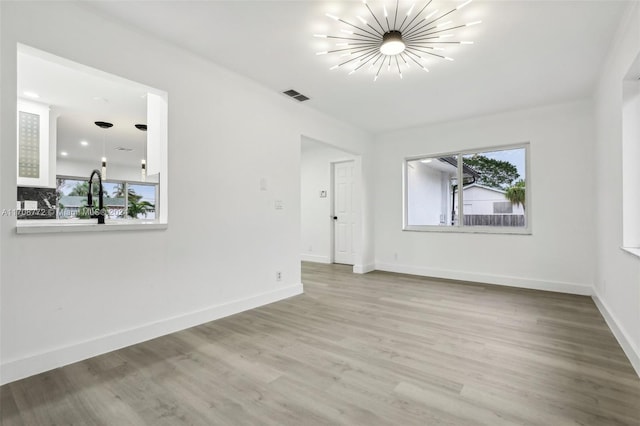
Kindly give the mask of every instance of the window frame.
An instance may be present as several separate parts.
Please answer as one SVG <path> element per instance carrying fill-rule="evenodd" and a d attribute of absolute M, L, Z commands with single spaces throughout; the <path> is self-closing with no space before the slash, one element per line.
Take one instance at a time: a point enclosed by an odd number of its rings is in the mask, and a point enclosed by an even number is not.
<path fill-rule="evenodd" d="M 518 143 L 466 149 L 446 152 L 430 153 L 405 157 L 402 166 L 402 231 L 438 232 L 499 234 L 532 235 L 531 170 L 530 164 L 531 152 L 531 146 L 530 141 Z M 438 225 L 409 225 L 408 220 L 409 213 L 408 208 L 408 162 L 428 158 L 433 158 L 457 156 L 457 181 L 462 183 L 464 156 L 470 154 L 480 154 L 484 152 L 504 151 L 514 149 L 525 149 L 525 174 L 524 179 L 526 184 L 525 199 L 525 227 L 473 226 L 464 226 L 464 196 L 463 191 L 459 189 L 457 199 L 458 219 L 456 224 L 444 226 Z"/>
<path fill-rule="evenodd" d="M 155 219 L 133 218 L 126 216 L 128 209 L 128 187 L 131 185 L 153 186 L 155 195 L 156 204 L 154 205 L 155 215 L 158 215 L 160 202 L 159 198 L 160 188 L 160 182 L 154 182 L 118 179 L 108 179 L 102 182 L 104 187 L 105 183 L 125 184 L 125 203 L 124 205 L 125 217 L 121 218 L 111 218 L 112 221 L 133 222 L 141 222 L 158 221 L 157 216 Z M 56 180 L 61 179 L 78 181 L 82 182 L 86 182 L 88 178 L 68 175 L 56 175 Z M 74 221 L 93 220 L 91 219 L 82 219 L 76 218 L 64 219 L 56 218 L 56 220 L 70 220 Z M 93 182 L 97 184 L 96 180 Z"/>

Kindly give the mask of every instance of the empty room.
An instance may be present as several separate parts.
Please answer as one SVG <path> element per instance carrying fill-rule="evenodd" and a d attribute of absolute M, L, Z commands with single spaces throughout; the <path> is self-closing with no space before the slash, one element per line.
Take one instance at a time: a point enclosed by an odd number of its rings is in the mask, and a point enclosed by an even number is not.
<path fill-rule="evenodd" d="M 455 0 L 37 1 L 1 0 L 0 7 L 0 422 L 1 426 L 100 425 L 595 425 L 640 425 L 640 23 L 640 0 Z"/>

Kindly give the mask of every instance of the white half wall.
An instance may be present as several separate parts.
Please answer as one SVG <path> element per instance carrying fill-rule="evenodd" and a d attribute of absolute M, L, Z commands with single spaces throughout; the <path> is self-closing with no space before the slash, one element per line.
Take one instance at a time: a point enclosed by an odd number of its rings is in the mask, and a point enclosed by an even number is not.
<path fill-rule="evenodd" d="M 301 260 L 322 263 L 332 263 L 333 226 L 332 221 L 332 197 L 333 193 L 331 162 L 349 161 L 356 160 L 354 155 L 319 142 L 313 141 L 307 138 L 302 138 L 301 147 Z M 326 191 L 326 195 L 323 199 L 320 195 L 320 191 Z"/>
<path fill-rule="evenodd" d="M 4 125 L 0 128 L 0 208 L 15 208 L 16 187 L 16 43 L 22 43 L 119 76 L 167 91 L 169 106 L 169 225 L 166 231 L 16 235 L 16 217 L 0 217 L 0 384 L 226 315 L 300 292 L 300 139 L 303 134 L 368 158 L 369 135 L 187 52 L 144 35 L 136 29 L 112 22 L 73 2 L 0 2 L 0 119 Z M 281 201 L 284 209 L 275 209 L 275 201 Z M 282 272 L 282 281 L 276 281 L 276 272 Z M 261 182 L 267 182 L 267 190 L 261 191 Z M 372 254 L 370 246 L 362 250 Z"/>
<path fill-rule="evenodd" d="M 623 162 L 623 156 L 631 155 L 626 150 L 623 154 L 623 81 L 633 63 L 640 54 L 640 3 L 634 1 L 629 7 L 619 27 L 618 33 L 610 49 L 610 55 L 605 61 L 595 97 L 596 145 L 596 183 L 595 192 L 597 201 L 596 210 L 597 259 L 595 287 L 596 299 L 603 314 L 638 374 L 640 375 L 640 257 L 621 250 L 623 242 L 623 174 L 628 167 L 638 168 L 638 159 Z M 637 181 L 633 182 L 636 198 L 639 185 Z"/>
<path fill-rule="evenodd" d="M 592 102 L 584 101 L 512 112 L 392 132 L 378 136 L 375 145 L 375 259 L 376 269 L 415 274 L 590 295 L 594 278 L 595 249 L 593 188 L 594 184 L 594 134 Z M 517 235 L 402 231 L 402 164 L 406 157 L 452 152 L 459 150 L 499 146 L 530 141 L 530 171 L 527 189 L 530 193 L 531 235 Z"/>

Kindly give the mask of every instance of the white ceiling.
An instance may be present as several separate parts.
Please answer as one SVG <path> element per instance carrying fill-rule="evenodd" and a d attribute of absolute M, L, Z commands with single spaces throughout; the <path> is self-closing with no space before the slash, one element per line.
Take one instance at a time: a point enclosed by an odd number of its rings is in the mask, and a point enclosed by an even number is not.
<path fill-rule="evenodd" d="M 457 13 L 456 22 L 483 21 L 481 25 L 465 28 L 460 39 L 472 39 L 476 44 L 460 46 L 449 53 L 456 61 L 432 62 L 429 74 L 415 67 L 405 72 L 402 81 L 395 75 L 384 75 L 374 84 L 371 71 L 350 75 L 343 69 L 328 71 L 338 58 L 314 54 L 330 47 L 326 40 L 312 37 L 314 33 L 339 33 L 341 27 L 324 15 L 328 12 L 356 22 L 355 15 L 368 16 L 361 1 L 298 1 L 90 1 L 86 6 L 100 13 L 182 47 L 257 81 L 278 92 L 292 88 L 310 97 L 306 105 L 375 133 L 393 129 L 587 97 L 592 91 L 603 60 L 625 7 L 625 2 L 607 0 L 597 1 L 490 1 L 476 0 Z M 434 0 L 439 10 L 451 9 L 463 1 Z M 413 0 L 400 0 L 400 11 L 409 9 Z M 372 9 L 380 12 L 382 2 L 369 0 Z M 387 7 L 395 9 L 394 2 L 387 0 Z M 418 1 L 416 11 L 423 5 Z"/>

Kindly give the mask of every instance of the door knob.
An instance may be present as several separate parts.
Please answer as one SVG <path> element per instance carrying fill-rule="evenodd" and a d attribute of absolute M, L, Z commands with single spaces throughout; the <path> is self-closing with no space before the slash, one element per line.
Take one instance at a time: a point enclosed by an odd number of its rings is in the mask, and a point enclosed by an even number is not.
<path fill-rule="evenodd" d="M 337 220 L 339 218 L 337 216 L 333 216 L 333 220 Z"/>

